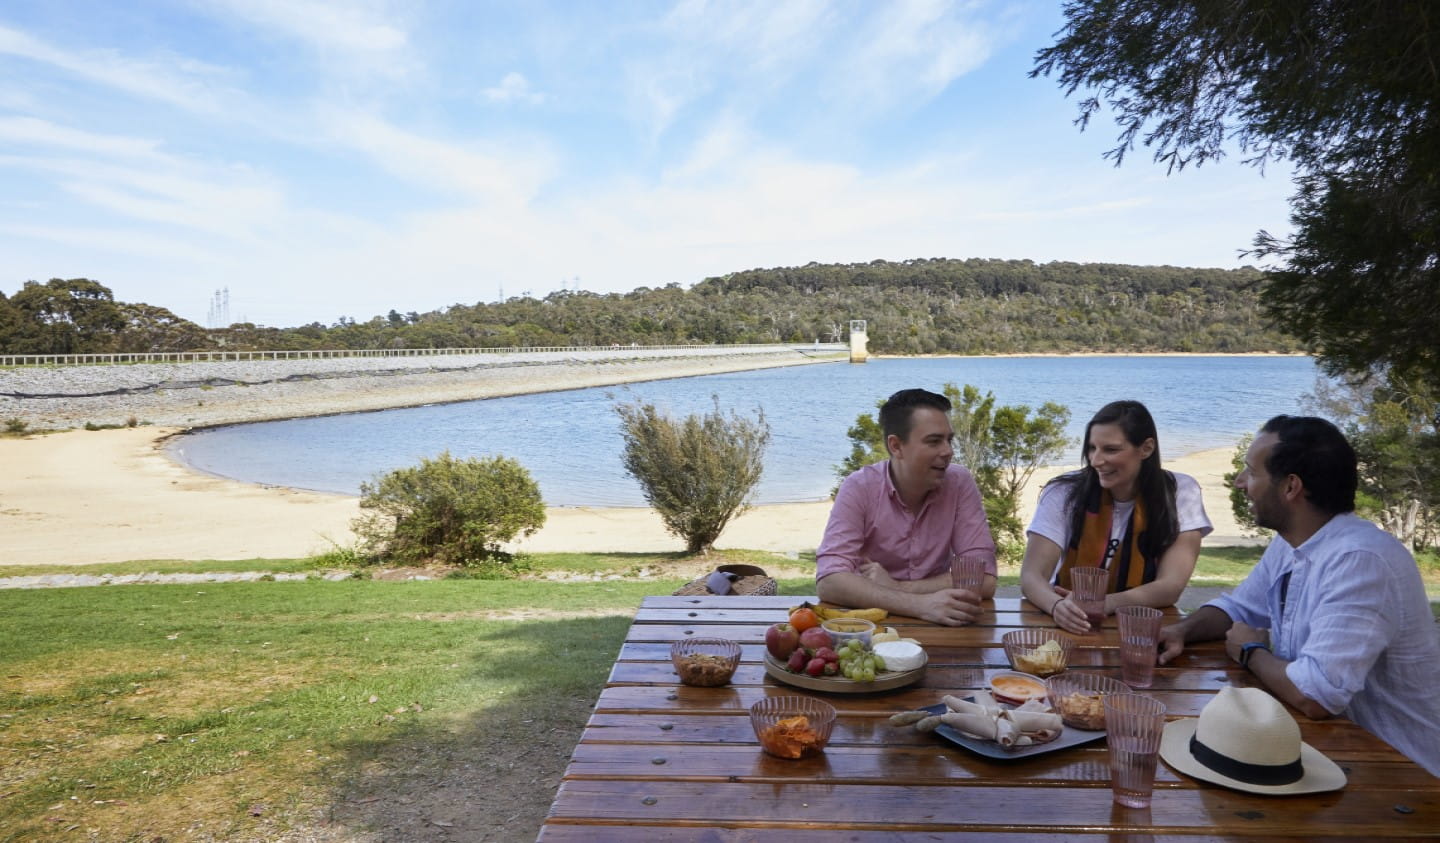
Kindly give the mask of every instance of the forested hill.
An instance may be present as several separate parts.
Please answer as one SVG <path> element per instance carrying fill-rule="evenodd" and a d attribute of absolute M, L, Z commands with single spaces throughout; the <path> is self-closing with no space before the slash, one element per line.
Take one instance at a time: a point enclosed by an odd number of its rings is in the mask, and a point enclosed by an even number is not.
<path fill-rule="evenodd" d="M 1268 324 L 1260 314 L 1257 293 L 1260 271 L 992 260 L 919 259 L 899 263 L 835 264 L 744 271 L 705 280 L 686 291 L 677 284 L 617 294 L 560 291 L 541 299 L 519 297 L 492 304 L 457 305 L 430 313 L 392 311 L 364 322 L 343 316 L 334 323 L 278 328 L 242 324 L 207 331 L 156 306 L 115 302 L 103 284 L 83 279 L 28 282 L 8 299 L 0 292 L 0 353 L 59 353 L 205 349 L 480 347 L 689 343 L 763 343 L 845 339 L 849 319 L 866 319 L 872 353 L 988 353 L 1118 351 L 1242 352 L 1299 350 L 1297 343 Z"/>
<path fill-rule="evenodd" d="M 691 292 L 727 311 L 759 315 L 777 311 L 799 323 L 799 336 L 827 336 L 845 317 L 867 319 L 872 351 L 915 353 L 947 352 L 980 353 L 1072 351 L 1203 351 L 1222 352 L 1298 350 L 1297 343 L 1268 324 L 1259 313 L 1257 290 L 1263 274 L 1253 269 L 1229 270 L 1055 262 L 1041 265 L 1030 261 L 925 259 L 909 261 L 754 270 L 708 279 Z"/>

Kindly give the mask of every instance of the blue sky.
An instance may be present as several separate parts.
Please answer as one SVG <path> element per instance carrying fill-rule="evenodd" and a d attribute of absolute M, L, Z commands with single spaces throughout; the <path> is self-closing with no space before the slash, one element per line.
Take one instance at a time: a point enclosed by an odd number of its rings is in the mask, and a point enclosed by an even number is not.
<path fill-rule="evenodd" d="M 231 319 L 281 326 L 440 308 L 565 288 L 617 293 L 759 267 L 931 257 L 1096 261 L 1234 268 L 1257 229 L 1288 233 L 1288 169 L 1272 165 L 1264 174 L 1233 159 L 1168 176 L 1142 148 L 1119 170 L 1100 157 L 1117 132 L 1105 119 L 1081 134 L 1054 79 L 1027 79 L 1034 55 L 1061 25 L 1060 2 L 897 2 L 785 0 L 491 3 L 466 0 L 149 0 L 8 0 L 0 10 L 0 286 L 10 293 L 27 281 L 88 276 L 112 288 L 118 299 L 158 304 L 205 325 L 213 291 L 228 287 Z"/>

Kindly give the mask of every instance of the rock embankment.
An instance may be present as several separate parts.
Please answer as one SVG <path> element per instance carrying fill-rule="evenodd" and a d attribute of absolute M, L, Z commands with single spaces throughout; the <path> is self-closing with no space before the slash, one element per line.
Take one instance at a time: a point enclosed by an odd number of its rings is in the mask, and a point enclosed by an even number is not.
<path fill-rule="evenodd" d="M 576 351 L 485 353 L 406 357 L 371 357 L 18 368 L 0 370 L 0 420 L 19 419 L 32 429 L 60 429 L 93 425 L 149 424 L 188 427 L 382 409 L 839 360 L 845 355 L 830 349 L 808 350 L 782 346 L 676 348 L 672 349 L 619 348 Z"/>

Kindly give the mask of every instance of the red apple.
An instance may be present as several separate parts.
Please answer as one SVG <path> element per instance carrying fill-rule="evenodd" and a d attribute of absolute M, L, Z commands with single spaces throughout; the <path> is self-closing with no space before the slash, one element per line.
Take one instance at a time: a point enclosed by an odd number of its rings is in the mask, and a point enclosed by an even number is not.
<path fill-rule="evenodd" d="M 813 677 L 818 677 L 822 675 L 827 662 L 820 658 L 811 658 L 806 667 L 804 672 Z"/>
<path fill-rule="evenodd" d="M 787 668 L 790 672 L 799 673 L 803 672 L 808 662 L 809 657 L 804 649 L 797 646 L 791 654 L 787 663 Z"/>
<path fill-rule="evenodd" d="M 799 644 L 800 633 L 787 623 L 780 623 L 772 626 L 766 631 L 765 642 L 768 652 L 778 660 L 787 660 Z"/>
<path fill-rule="evenodd" d="M 820 627 L 811 627 L 800 634 L 799 645 L 813 651 L 823 648 L 831 648 L 832 640 L 829 632 Z"/>

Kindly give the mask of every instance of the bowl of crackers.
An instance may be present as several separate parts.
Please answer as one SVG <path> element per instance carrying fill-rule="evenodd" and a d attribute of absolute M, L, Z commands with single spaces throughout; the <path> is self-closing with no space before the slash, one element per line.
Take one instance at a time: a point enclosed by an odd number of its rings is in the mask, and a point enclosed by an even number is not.
<path fill-rule="evenodd" d="M 672 662 L 683 684 L 701 687 L 716 687 L 728 684 L 739 662 L 741 649 L 737 642 L 722 638 L 695 638 L 676 642 L 671 647 Z"/>
<path fill-rule="evenodd" d="M 1001 638 L 1007 656 L 1014 670 L 1044 678 L 1066 670 L 1069 655 L 1075 645 L 1075 639 L 1060 630 L 1042 628 L 1024 628 L 1005 633 Z"/>
<path fill-rule="evenodd" d="M 763 750 L 773 756 L 789 759 L 797 759 L 821 752 L 829 741 L 837 713 L 832 705 L 816 698 L 795 696 L 776 696 L 759 700 L 749 710 L 751 723 Z"/>
<path fill-rule="evenodd" d="M 1052 708 L 1058 713 L 1065 724 L 1079 729 L 1102 730 L 1106 729 L 1103 700 L 1106 695 L 1131 693 L 1131 689 L 1121 681 L 1109 676 L 1071 671 L 1060 675 L 1052 676 L 1045 680 L 1048 699 Z"/>

